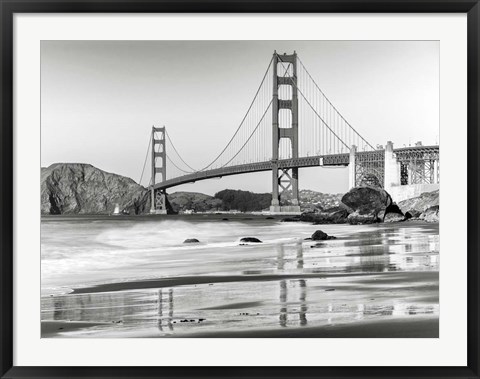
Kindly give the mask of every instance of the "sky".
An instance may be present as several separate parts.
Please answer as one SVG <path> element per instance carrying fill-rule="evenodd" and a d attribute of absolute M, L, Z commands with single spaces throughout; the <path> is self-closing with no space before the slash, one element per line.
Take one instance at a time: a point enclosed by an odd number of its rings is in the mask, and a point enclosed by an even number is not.
<path fill-rule="evenodd" d="M 291 53 L 295 50 L 310 73 L 326 95 L 354 128 L 373 145 L 394 141 L 394 147 L 409 146 L 420 140 L 425 145 L 438 144 L 439 137 L 439 43 L 435 41 L 41 41 L 41 163 L 43 168 L 58 162 L 89 163 L 103 170 L 129 177 L 138 182 L 141 176 L 152 126 L 165 126 L 176 147 L 186 162 L 195 167 L 204 167 L 221 151 L 236 130 L 252 99 L 274 51 Z M 207 180 L 171 188 L 169 192 L 182 191 L 201 192 L 212 195 L 225 188 L 271 193 L 271 173 L 263 172 Z M 299 188 L 329 193 L 339 193 L 348 191 L 348 168 L 316 168 L 299 169 Z M 141 184 L 146 185 L 150 179 L 148 165 Z"/>

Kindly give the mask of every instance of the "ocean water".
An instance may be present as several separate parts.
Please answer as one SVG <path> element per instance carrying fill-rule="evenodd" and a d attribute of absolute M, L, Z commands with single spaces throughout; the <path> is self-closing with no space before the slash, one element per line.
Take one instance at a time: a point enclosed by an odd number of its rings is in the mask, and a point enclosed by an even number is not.
<path fill-rule="evenodd" d="M 333 325 L 386 318 L 439 318 L 438 292 L 439 246 L 438 225 L 415 222 L 369 225 L 317 225 L 268 219 L 264 216 L 234 215 L 187 215 L 183 216 L 102 216 L 42 217 L 41 260 L 42 284 L 42 321 L 87 322 L 92 326 L 70 330 L 60 329 L 52 336 L 67 337 L 120 337 L 192 335 L 256 329 L 268 330 Z M 318 228 L 337 239 L 318 242 L 306 240 Z M 258 237 L 263 243 L 239 245 L 241 237 Z M 183 244 L 186 238 L 198 238 L 199 244 Z M 125 283 L 110 290 L 100 286 L 113 283 Z M 144 283 L 140 287 L 131 283 Z"/>

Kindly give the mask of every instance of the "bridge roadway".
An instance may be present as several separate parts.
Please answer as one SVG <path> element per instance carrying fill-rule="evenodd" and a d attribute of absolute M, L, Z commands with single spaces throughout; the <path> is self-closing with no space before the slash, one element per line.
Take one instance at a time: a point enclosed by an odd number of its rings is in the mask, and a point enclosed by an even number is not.
<path fill-rule="evenodd" d="M 265 161 L 263 162 L 251 163 L 195 172 L 171 179 L 155 184 L 154 189 L 165 189 L 184 184 L 212 178 L 255 172 L 268 171 L 272 170 L 273 161 Z M 343 153 L 339 154 L 335 154 L 305 157 L 277 160 L 278 168 L 331 166 L 348 166 L 349 162 L 349 153 Z M 439 145 L 435 146 L 417 146 L 394 149 L 394 152 L 399 160 L 411 159 L 414 157 L 430 157 L 438 159 L 439 153 Z M 384 154 L 384 150 L 377 150 L 373 151 L 356 152 L 357 159 L 371 155 Z"/>
<path fill-rule="evenodd" d="M 183 184 L 196 182 L 196 181 L 219 177 L 255 172 L 268 171 L 272 171 L 273 161 L 265 161 L 263 162 L 251 163 L 220 168 L 196 172 L 167 180 L 156 184 L 153 188 L 158 189 L 165 189 Z M 321 156 L 315 156 L 277 160 L 278 168 L 308 167 L 321 166 L 347 166 L 349 162 L 349 153 L 345 154 L 340 154 Z"/>

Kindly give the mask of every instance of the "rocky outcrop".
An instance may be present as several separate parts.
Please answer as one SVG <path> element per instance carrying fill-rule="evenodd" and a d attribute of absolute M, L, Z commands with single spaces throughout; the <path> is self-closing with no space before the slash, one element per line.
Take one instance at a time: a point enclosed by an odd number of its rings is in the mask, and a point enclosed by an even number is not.
<path fill-rule="evenodd" d="M 47 168 L 42 168 L 41 175 L 41 214 L 109 214 L 113 213 L 116 203 L 122 212 L 132 214 L 140 214 L 148 212 L 150 208 L 150 198 L 148 190 L 129 178 L 103 171 L 89 164 L 81 164 L 62 163 L 52 165 Z"/>
<path fill-rule="evenodd" d="M 408 216 L 412 216 L 409 218 L 420 218 L 421 214 L 425 212 L 429 208 L 436 206 L 439 206 L 439 190 L 436 191 L 424 193 L 417 197 L 409 199 L 399 202 L 398 207 Z"/>

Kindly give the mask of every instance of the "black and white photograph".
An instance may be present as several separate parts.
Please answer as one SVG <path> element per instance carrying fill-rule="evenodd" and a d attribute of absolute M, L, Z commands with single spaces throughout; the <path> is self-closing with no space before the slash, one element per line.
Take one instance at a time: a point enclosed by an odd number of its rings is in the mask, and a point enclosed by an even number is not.
<path fill-rule="evenodd" d="M 40 45 L 41 153 L 41 338 L 438 338 L 440 313 L 439 290 L 440 254 L 440 43 L 427 40 L 264 40 L 42 40 Z"/>

